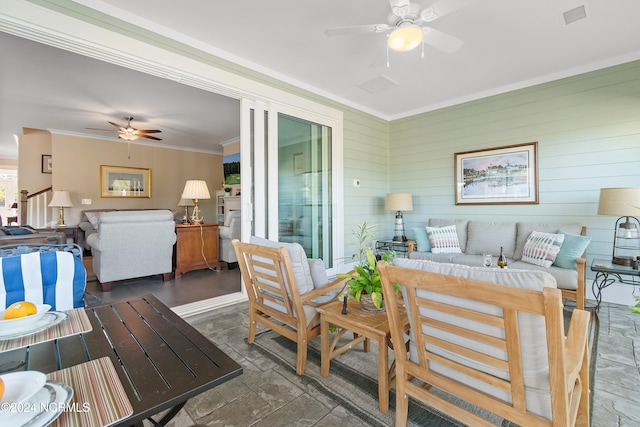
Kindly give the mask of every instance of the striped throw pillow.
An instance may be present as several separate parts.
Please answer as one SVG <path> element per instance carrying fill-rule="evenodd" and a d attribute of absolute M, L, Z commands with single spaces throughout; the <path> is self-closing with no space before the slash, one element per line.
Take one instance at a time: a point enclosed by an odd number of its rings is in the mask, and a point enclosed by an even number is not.
<path fill-rule="evenodd" d="M 432 253 L 461 253 L 459 241 L 455 225 L 449 225 L 451 226 L 437 227 L 426 227 L 427 232 Z"/>
<path fill-rule="evenodd" d="M 555 260 L 559 252 L 564 241 L 564 234 L 556 234 L 533 231 L 528 238 L 523 249 L 522 261 L 536 265 L 542 266 L 547 268 L 551 266 Z"/>

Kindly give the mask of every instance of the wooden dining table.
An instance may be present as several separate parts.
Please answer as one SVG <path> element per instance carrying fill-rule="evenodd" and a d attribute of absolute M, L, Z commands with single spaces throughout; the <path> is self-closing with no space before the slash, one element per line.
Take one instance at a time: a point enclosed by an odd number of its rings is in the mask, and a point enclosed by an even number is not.
<path fill-rule="evenodd" d="M 25 370 L 34 370 L 49 374 L 49 378 L 81 381 L 77 376 L 84 375 L 84 382 L 93 381 L 102 384 L 86 384 L 82 385 L 93 395 L 98 391 L 106 402 L 120 404 L 131 413 L 109 425 L 126 426 L 137 424 L 163 411 L 168 410 L 160 420 L 153 421 L 160 425 L 164 425 L 179 412 L 188 399 L 242 374 L 241 366 L 218 348 L 199 332 L 151 294 L 97 305 L 84 309 L 91 326 L 88 331 L 0 352 L 0 370 L 15 372 Z M 73 421 L 71 415 L 65 424 L 65 412 L 56 420 L 58 425 L 84 425 L 87 421 Z M 80 408 L 88 402 L 76 402 Z M 122 396 L 117 396 L 120 389 Z"/>

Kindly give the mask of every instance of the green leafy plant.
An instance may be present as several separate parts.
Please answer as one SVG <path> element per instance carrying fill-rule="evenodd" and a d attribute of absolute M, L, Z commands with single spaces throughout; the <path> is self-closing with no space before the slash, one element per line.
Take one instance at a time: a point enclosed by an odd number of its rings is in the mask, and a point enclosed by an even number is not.
<path fill-rule="evenodd" d="M 631 306 L 628 308 L 631 308 L 632 312 L 632 313 L 639 314 L 640 314 L 640 296 L 635 296 L 636 301 L 638 301 L 638 302 L 635 306 Z"/>
<path fill-rule="evenodd" d="M 231 193 L 232 189 L 231 187 L 226 187 L 225 186 L 224 191 L 229 193 L 230 191 Z"/>
<path fill-rule="evenodd" d="M 338 274 L 337 276 L 341 278 L 350 278 L 347 282 L 349 286 L 348 294 L 354 297 L 355 300 L 359 302 L 362 294 L 366 294 L 370 295 L 374 304 L 378 308 L 382 308 L 383 302 L 383 296 L 380 275 L 377 266 L 377 259 L 372 248 L 368 245 L 368 241 L 374 237 L 371 231 L 377 225 L 370 225 L 364 222 L 356 226 L 352 233 L 358 241 L 358 251 L 352 255 L 352 259 L 357 262 L 352 273 Z M 382 260 L 391 263 L 396 255 L 395 251 L 388 251 L 382 256 Z M 395 289 L 399 289 L 398 285 L 394 284 Z"/>

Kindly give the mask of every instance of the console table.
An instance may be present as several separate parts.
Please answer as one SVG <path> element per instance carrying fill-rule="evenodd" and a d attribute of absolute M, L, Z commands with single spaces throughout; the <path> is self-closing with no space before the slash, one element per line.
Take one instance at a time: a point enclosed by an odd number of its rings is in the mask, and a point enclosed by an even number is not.
<path fill-rule="evenodd" d="M 597 301 L 596 309 L 599 309 L 602 298 L 601 294 L 602 290 L 616 282 L 638 286 L 640 286 L 640 270 L 627 266 L 613 264 L 611 260 L 593 259 L 591 266 L 591 270 L 597 273 L 592 284 L 592 291 Z"/>
<path fill-rule="evenodd" d="M 184 224 L 178 224 L 176 227 L 176 235 L 177 239 L 175 249 L 175 278 L 177 279 L 181 277 L 183 273 L 206 268 L 212 268 L 219 271 L 221 267 L 219 260 L 219 224 L 202 224 L 198 225 Z"/>

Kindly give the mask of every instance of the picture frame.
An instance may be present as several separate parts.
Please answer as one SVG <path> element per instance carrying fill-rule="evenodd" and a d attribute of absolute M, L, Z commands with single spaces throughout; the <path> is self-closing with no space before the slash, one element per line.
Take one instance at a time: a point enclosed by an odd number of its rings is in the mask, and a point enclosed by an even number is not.
<path fill-rule="evenodd" d="M 50 174 L 52 174 L 53 169 L 52 156 L 53 155 L 47 155 L 43 154 L 41 157 L 41 173 Z"/>
<path fill-rule="evenodd" d="M 480 150 L 455 153 L 454 157 L 456 205 L 516 204 L 538 204 L 537 141 L 523 144 L 512 145 Z"/>
<path fill-rule="evenodd" d="M 102 198 L 151 198 L 151 170 L 147 168 L 140 168 L 100 165 L 100 185 Z"/>

